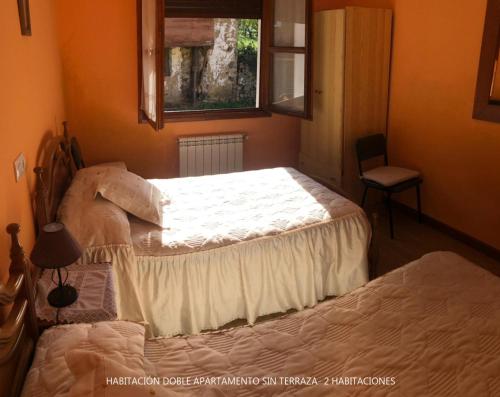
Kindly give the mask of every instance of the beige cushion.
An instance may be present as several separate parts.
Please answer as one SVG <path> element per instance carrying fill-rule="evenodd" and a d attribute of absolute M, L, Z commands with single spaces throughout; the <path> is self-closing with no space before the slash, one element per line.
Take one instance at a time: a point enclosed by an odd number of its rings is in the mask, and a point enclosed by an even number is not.
<path fill-rule="evenodd" d="M 123 169 L 113 167 L 105 168 L 97 183 L 96 193 L 115 204 L 127 212 L 139 218 L 157 225 L 162 226 L 162 209 L 163 205 L 167 204 L 168 200 L 160 190 L 152 184 L 139 176 Z"/>
<path fill-rule="evenodd" d="M 130 245 L 131 241 L 130 228 L 126 212 L 121 208 L 113 203 L 100 197 L 95 198 L 98 181 L 109 167 L 103 166 L 94 166 L 78 170 L 58 209 L 58 220 L 66 225 L 68 229 L 79 243 L 86 249 L 92 247 Z"/>
<path fill-rule="evenodd" d="M 379 167 L 363 173 L 363 178 L 380 184 L 387 187 L 390 187 L 409 180 L 419 177 L 420 175 L 418 171 L 397 167 Z"/>

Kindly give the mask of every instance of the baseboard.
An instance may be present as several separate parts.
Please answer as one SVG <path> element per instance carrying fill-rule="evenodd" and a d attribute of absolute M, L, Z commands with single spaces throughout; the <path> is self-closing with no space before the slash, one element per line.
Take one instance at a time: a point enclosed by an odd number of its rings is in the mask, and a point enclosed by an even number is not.
<path fill-rule="evenodd" d="M 432 227 L 448 235 L 453 238 L 466 244 L 480 252 L 500 262 L 500 250 L 471 236 L 452 227 L 425 214 L 422 214 L 422 220 Z M 393 201 L 393 206 L 412 216 L 417 216 L 417 211 L 413 208 L 399 202 Z"/>

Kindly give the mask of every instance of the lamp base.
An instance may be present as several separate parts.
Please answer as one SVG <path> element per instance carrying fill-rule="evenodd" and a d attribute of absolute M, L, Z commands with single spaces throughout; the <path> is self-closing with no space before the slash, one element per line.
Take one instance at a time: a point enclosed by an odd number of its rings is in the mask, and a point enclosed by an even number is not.
<path fill-rule="evenodd" d="M 49 294 L 47 299 L 50 305 L 54 307 L 59 308 L 65 307 L 70 305 L 76 301 L 78 297 L 78 293 L 76 289 L 69 285 L 64 285 L 54 288 Z"/>

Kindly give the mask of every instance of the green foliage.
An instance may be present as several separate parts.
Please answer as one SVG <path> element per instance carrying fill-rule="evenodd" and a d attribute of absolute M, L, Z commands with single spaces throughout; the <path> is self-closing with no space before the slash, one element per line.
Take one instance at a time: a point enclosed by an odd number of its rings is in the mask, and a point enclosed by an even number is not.
<path fill-rule="evenodd" d="M 255 108 L 255 100 L 250 100 L 245 100 L 238 101 L 218 102 L 201 102 L 192 107 L 193 110 L 207 110 L 226 109 L 249 108 Z"/>
<path fill-rule="evenodd" d="M 258 48 L 258 20 L 254 19 L 239 19 L 238 40 L 238 52 L 252 52 L 256 53 Z"/>
<path fill-rule="evenodd" d="M 202 101 L 195 104 L 190 103 L 176 104 L 166 104 L 165 109 L 167 111 L 180 111 L 203 110 L 233 109 L 251 108 L 255 108 L 256 105 L 255 100 L 248 99 L 244 99 L 239 101 L 228 101 L 216 102 L 208 101 L 204 102 Z"/>
<path fill-rule="evenodd" d="M 238 62 L 248 65 L 252 71 L 256 68 L 257 60 L 257 55 L 259 44 L 258 38 L 259 34 L 258 20 L 254 19 L 240 19 L 239 22 L 237 47 L 238 49 Z"/>

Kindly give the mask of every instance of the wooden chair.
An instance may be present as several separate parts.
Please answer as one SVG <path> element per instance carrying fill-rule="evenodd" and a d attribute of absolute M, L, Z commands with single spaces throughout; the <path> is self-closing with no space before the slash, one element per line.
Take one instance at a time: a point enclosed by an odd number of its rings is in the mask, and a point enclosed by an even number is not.
<path fill-rule="evenodd" d="M 356 149 L 360 178 L 365 186 L 361 205 L 364 207 L 368 191 L 371 188 L 384 192 L 387 198 L 387 204 L 389 212 L 390 228 L 390 235 L 392 240 L 394 237 L 394 231 L 392 205 L 391 201 L 393 193 L 398 193 L 411 188 L 416 188 L 417 198 L 418 219 L 420 223 L 422 219 L 420 189 L 420 186 L 423 181 L 418 171 L 404 168 L 389 166 L 385 135 L 381 134 L 376 134 L 361 138 L 356 143 Z M 385 166 L 375 168 L 367 171 L 363 170 L 363 163 L 367 160 L 383 156 Z"/>

